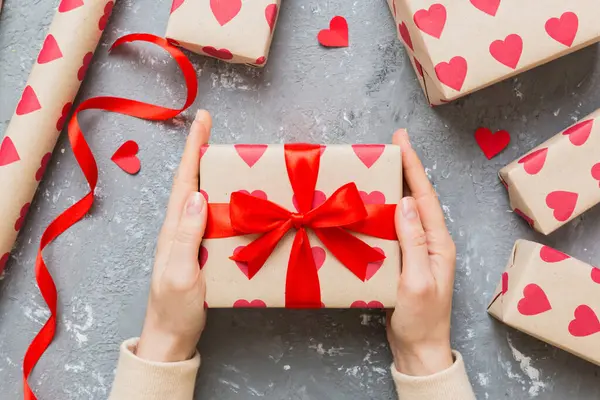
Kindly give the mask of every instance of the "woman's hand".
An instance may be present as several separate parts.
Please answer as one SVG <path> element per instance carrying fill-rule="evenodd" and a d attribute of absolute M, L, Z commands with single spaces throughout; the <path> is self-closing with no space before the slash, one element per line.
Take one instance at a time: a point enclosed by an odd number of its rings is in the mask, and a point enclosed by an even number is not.
<path fill-rule="evenodd" d="M 402 269 L 399 281 L 396 307 L 387 324 L 388 339 L 393 355 L 395 368 L 402 373 L 413 376 L 427 376 L 448 368 L 454 363 L 450 343 L 450 324 L 456 257 L 455 246 L 445 224 L 444 215 L 436 194 L 417 155 L 411 145 L 406 131 L 400 130 L 394 136 L 393 143 L 401 146 L 404 178 L 411 192 L 411 196 L 403 198 L 397 209 L 396 216 L 396 227 L 402 252 Z"/>
<path fill-rule="evenodd" d="M 198 261 L 198 255 L 206 224 L 207 210 L 205 198 L 199 193 L 199 168 L 201 147 L 208 142 L 211 128 L 211 118 L 208 112 L 201 110 L 197 114 L 190 131 L 179 168 L 175 177 L 164 223 L 159 235 L 146 316 L 141 336 L 136 353 L 138 357 L 152 361 L 167 362 L 183 361 L 192 357 L 206 321 L 206 315 L 204 307 L 205 291 L 205 280 Z"/>

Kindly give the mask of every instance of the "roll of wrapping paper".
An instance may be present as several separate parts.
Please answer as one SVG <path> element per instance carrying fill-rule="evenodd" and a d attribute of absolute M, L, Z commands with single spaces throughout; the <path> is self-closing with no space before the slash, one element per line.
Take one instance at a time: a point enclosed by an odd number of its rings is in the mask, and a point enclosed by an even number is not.
<path fill-rule="evenodd" d="M 0 145 L 0 185 L 3 189 L 0 193 L 0 274 L 4 268 L 19 231 L 23 224 L 31 202 L 48 163 L 60 133 L 67 121 L 67 116 L 85 75 L 103 31 L 106 26 L 114 5 L 114 0 L 61 0 L 18 104 Z"/>

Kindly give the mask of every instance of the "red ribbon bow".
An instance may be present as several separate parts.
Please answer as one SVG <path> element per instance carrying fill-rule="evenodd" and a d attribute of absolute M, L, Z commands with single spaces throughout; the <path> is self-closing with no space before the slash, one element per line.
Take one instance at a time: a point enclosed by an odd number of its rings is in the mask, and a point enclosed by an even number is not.
<path fill-rule="evenodd" d="M 394 223 L 395 204 L 364 204 L 356 185 L 352 183 L 345 184 L 333 193 L 322 205 L 312 208 L 314 194 L 319 170 L 321 149 L 319 145 L 301 144 L 287 144 L 284 148 L 285 160 L 289 178 L 297 203 L 298 212 L 292 212 L 270 201 L 239 192 L 232 193 L 230 204 L 210 203 L 205 238 L 221 238 L 252 234 L 263 234 L 230 258 L 235 261 L 248 263 L 248 278 L 254 277 L 262 267 L 284 235 L 293 227 L 297 230 L 292 247 L 288 264 L 285 295 L 287 308 L 321 308 L 321 295 L 318 273 L 306 229 L 311 228 L 328 250 L 357 277 L 364 281 L 369 263 L 383 260 L 385 256 L 355 236 L 350 231 L 388 240 L 397 240 Z"/>

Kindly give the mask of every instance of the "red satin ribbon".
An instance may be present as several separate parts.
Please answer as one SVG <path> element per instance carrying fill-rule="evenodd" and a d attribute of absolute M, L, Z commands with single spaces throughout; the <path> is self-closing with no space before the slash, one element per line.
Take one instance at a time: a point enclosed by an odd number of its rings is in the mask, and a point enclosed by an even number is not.
<path fill-rule="evenodd" d="M 148 120 L 165 120 L 175 117 L 190 106 L 195 100 L 198 88 L 198 84 L 196 74 L 192 64 L 180 50 L 170 44 L 163 38 L 148 34 L 131 34 L 119 38 L 113 45 L 109 51 L 122 44 L 137 41 L 153 43 L 163 48 L 174 58 L 183 73 L 187 88 L 187 96 L 184 106 L 179 109 L 172 109 L 128 99 L 112 97 L 101 97 L 91 98 L 81 103 L 75 111 L 68 127 L 68 137 L 76 159 L 90 187 L 90 191 L 80 200 L 61 214 L 47 227 L 42 236 L 36 260 L 35 273 L 37 284 L 44 299 L 51 313 L 50 317 L 28 347 L 23 363 L 24 400 L 35 400 L 36 397 L 30 387 L 27 380 L 33 369 L 54 338 L 57 321 L 57 292 L 55 283 L 43 259 L 42 254 L 44 248 L 82 218 L 90 209 L 94 200 L 94 191 L 96 187 L 98 178 L 98 168 L 92 152 L 82 133 L 77 119 L 78 113 L 85 110 L 94 109 L 104 110 Z"/>
<path fill-rule="evenodd" d="M 335 257 L 357 277 L 364 281 L 369 263 L 382 260 L 386 257 L 348 231 L 352 231 L 384 239 L 397 240 L 394 222 L 395 205 L 365 205 L 355 184 L 349 183 L 339 188 L 321 205 L 313 209 L 312 205 L 320 164 L 320 146 L 307 144 L 287 144 L 284 149 L 287 171 L 298 206 L 298 213 L 291 212 L 270 201 L 239 192 L 232 193 L 230 203 L 210 203 L 205 238 L 221 238 L 252 234 L 263 234 L 230 258 L 235 261 L 248 263 L 248 278 L 254 277 L 262 267 L 284 235 L 293 227 L 297 230 L 291 250 L 286 277 L 285 299 L 287 308 L 321 308 L 321 292 L 317 270 L 306 229 L 310 228 Z"/>

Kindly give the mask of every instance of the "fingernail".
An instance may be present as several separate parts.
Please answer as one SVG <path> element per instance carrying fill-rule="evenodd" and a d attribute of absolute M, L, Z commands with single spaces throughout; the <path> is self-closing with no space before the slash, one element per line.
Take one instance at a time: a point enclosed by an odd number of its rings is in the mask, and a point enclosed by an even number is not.
<path fill-rule="evenodd" d="M 186 206 L 186 214 L 191 216 L 193 215 L 197 215 L 201 213 L 204 207 L 204 199 L 202 195 L 198 192 L 193 192 L 188 199 Z"/>
<path fill-rule="evenodd" d="M 407 219 L 415 219 L 417 216 L 417 210 L 415 204 L 415 200 L 411 197 L 406 197 L 402 199 L 402 210 L 403 216 Z"/>

